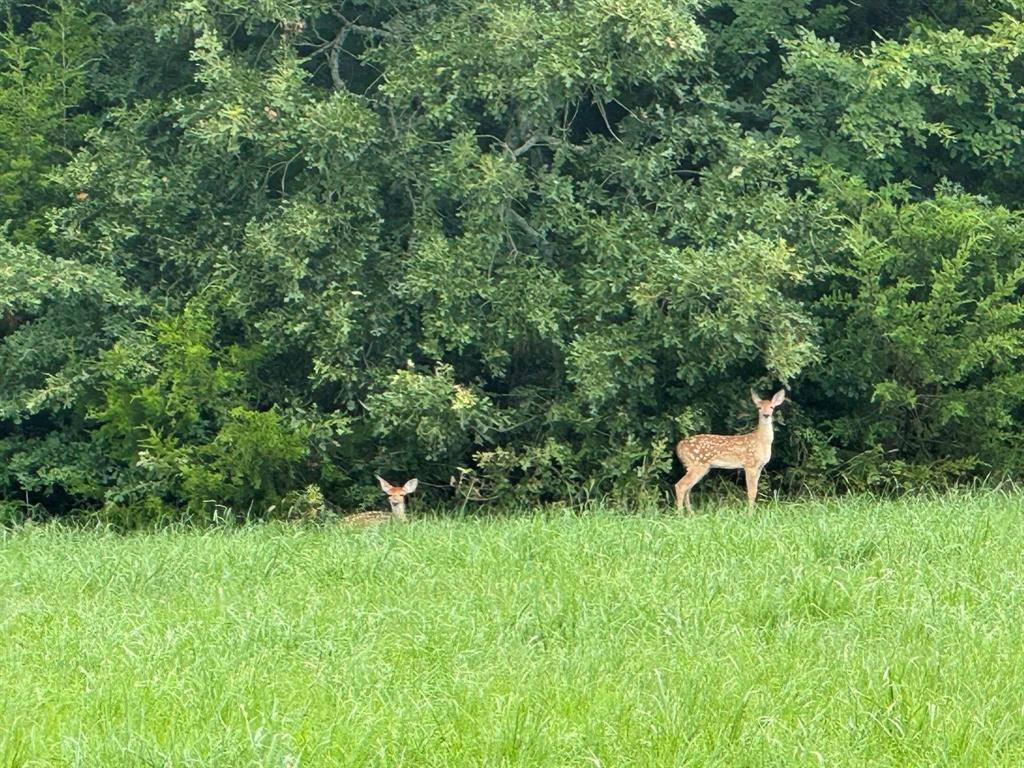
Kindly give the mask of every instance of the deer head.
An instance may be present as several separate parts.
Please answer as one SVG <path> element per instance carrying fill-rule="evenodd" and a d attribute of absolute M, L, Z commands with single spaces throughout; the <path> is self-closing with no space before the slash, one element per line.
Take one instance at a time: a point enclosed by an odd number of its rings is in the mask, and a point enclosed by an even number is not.
<path fill-rule="evenodd" d="M 403 520 L 405 519 L 406 496 L 415 491 L 418 485 L 418 479 L 415 478 L 408 481 L 402 486 L 394 486 L 379 476 L 376 476 L 383 491 L 387 494 L 391 509 L 395 516 Z"/>
<path fill-rule="evenodd" d="M 759 418 L 762 423 L 770 423 L 775 409 L 783 403 L 785 399 L 785 390 L 781 389 L 769 400 L 761 399 L 759 395 L 753 390 L 751 390 L 751 397 L 755 406 L 758 410 Z"/>

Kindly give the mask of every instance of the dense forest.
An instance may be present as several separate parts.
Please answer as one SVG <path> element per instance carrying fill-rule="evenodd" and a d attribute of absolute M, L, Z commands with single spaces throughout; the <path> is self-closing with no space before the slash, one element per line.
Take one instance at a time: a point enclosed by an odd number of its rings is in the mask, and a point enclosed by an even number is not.
<path fill-rule="evenodd" d="M 471 503 L 664 499 L 680 470 L 670 447 L 683 434 L 751 428 L 749 389 L 788 388 L 770 479 L 775 491 L 900 490 L 979 477 L 1019 476 L 1024 465 L 1024 5 L 1016 0 L 866 0 L 858 4 L 795 0 L 361 0 L 0 0 L 0 518 L 87 513 L 130 522 L 227 510 L 256 517 L 315 514 L 325 499 L 346 509 L 376 495 L 375 471 L 398 482 L 416 474 L 426 497 Z"/>

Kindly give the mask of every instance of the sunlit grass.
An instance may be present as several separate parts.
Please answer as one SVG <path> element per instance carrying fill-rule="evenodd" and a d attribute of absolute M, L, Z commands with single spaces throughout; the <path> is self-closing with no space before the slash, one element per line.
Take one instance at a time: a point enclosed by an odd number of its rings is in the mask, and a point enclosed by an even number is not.
<path fill-rule="evenodd" d="M 888 502 L 868 499 L 765 505 L 749 516 L 737 505 L 687 519 L 665 513 L 626 517 L 611 510 L 484 521 L 425 520 L 366 532 L 284 525 L 120 535 L 42 527 L 0 535 L 0 766 L 469 766 L 779 766 L 1024 765 L 1024 520 L 1021 497 L 999 493 Z"/>

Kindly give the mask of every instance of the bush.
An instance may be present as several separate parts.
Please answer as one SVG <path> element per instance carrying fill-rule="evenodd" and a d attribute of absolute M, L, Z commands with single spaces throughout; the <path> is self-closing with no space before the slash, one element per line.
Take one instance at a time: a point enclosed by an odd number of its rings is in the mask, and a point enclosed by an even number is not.
<path fill-rule="evenodd" d="M 843 447 L 840 457 L 873 456 L 863 465 L 898 484 L 922 486 L 939 480 L 964 479 L 974 474 L 1002 474 L 1017 472 L 1024 462 L 1024 436 L 1018 426 L 1024 413 L 1024 309 L 1020 296 L 1024 278 L 1024 223 L 1019 214 L 946 185 L 929 201 L 911 202 L 905 189 L 890 188 L 862 197 L 851 213 L 856 217 L 845 232 L 844 246 L 829 265 L 829 289 L 815 305 L 828 341 L 823 363 L 804 377 L 820 403 L 816 419 L 832 444 Z M 855 475 L 848 466 L 840 472 L 846 485 L 876 484 L 880 480 Z"/>

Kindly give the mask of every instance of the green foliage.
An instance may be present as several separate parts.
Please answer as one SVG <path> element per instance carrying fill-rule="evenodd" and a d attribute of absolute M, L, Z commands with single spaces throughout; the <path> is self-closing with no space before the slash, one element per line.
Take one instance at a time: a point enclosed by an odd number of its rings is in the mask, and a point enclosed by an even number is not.
<path fill-rule="evenodd" d="M 962 165 L 984 168 L 1012 165 L 1020 156 L 1022 107 L 1019 92 L 1019 61 L 1024 40 L 1024 23 L 1006 16 L 980 34 L 970 35 L 957 28 L 940 30 L 915 26 L 905 40 L 874 42 L 866 49 L 845 52 L 839 45 L 806 33 L 790 43 L 785 60 L 786 76 L 772 90 L 768 103 L 777 110 L 775 120 L 786 133 L 799 135 L 809 159 L 830 164 L 872 178 L 898 178 L 933 183 L 938 176 L 963 173 Z M 945 168 L 934 163 L 945 159 Z"/>
<path fill-rule="evenodd" d="M 69 0 L 59 0 L 53 3 L 0 5 L 0 223 L 9 222 L 16 239 L 29 243 L 46 237 L 45 210 L 60 200 L 59 188 L 48 173 L 54 166 L 65 161 L 80 144 L 86 131 L 96 120 L 81 108 L 89 101 L 87 77 L 99 53 L 100 42 L 95 26 L 99 21 L 96 14 Z"/>
<path fill-rule="evenodd" d="M 945 472 L 963 475 L 976 470 L 1001 474 L 1015 471 L 1024 461 L 1024 438 L 1019 427 L 1024 399 L 1024 304 L 1020 299 L 1024 280 L 1024 231 L 1020 215 L 946 186 L 928 201 L 908 202 L 902 189 L 889 189 L 861 197 L 851 213 L 856 217 L 847 233 L 845 246 L 832 265 L 831 290 L 817 303 L 831 341 L 824 365 L 811 376 L 833 398 L 828 412 L 822 414 L 824 427 L 838 445 L 878 447 L 901 470 L 910 456 L 922 462 L 940 462 Z"/>
<path fill-rule="evenodd" d="M 108 506 L 185 502 L 193 513 L 212 503 L 244 512 L 253 505 L 272 507 L 297 482 L 298 468 L 310 452 L 311 425 L 304 423 L 291 424 L 276 407 L 259 412 L 246 403 L 245 368 L 255 356 L 252 350 L 232 347 L 220 352 L 213 349 L 213 326 L 208 316 L 191 304 L 182 314 L 157 323 L 127 344 L 124 340 L 102 356 L 100 366 L 104 403 L 89 415 L 97 424 L 95 434 L 109 459 L 119 461 L 121 476 L 113 494 L 107 496 Z"/>
<path fill-rule="evenodd" d="M 0 218 L 9 222 L 0 245 L 0 497 L 5 509 L 96 510 L 140 520 L 229 509 L 235 514 L 319 517 L 326 504 L 353 506 L 376 496 L 372 475 L 423 478 L 425 495 L 457 475 L 456 494 L 465 501 L 660 497 L 674 471 L 671 446 L 684 433 L 749 427 L 749 386 L 791 388 L 774 463 L 785 487 L 904 487 L 979 474 L 1020 472 L 1022 411 L 1019 222 L 1022 129 L 1019 7 L 1005 2 L 820 4 L 802 0 L 497 2 L 195 2 L 90 0 L 79 3 L 4 3 L 0 57 Z"/>

